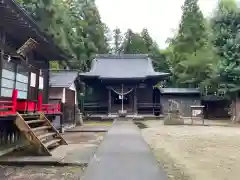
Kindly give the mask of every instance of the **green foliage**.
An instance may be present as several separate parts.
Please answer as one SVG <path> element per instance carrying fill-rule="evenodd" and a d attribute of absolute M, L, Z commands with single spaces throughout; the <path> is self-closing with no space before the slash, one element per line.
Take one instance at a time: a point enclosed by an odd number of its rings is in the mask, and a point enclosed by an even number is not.
<path fill-rule="evenodd" d="M 121 34 L 121 30 L 119 28 L 115 28 L 117 29 L 114 29 L 113 33 L 114 45 L 113 52 L 116 54 L 120 54 L 121 52 L 121 46 L 123 38 Z"/>
<path fill-rule="evenodd" d="M 139 33 L 135 33 L 130 29 L 129 28 L 125 34 L 125 36 L 122 45 L 122 50 L 124 54 L 146 54 L 148 53 L 147 46 L 146 48 L 144 40 Z"/>
<path fill-rule="evenodd" d="M 178 66 L 179 70 L 177 75 L 179 78 L 178 80 L 180 84 L 187 84 L 189 88 L 190 87 L 197 87 L 204 86 L 208 85 L 209 79 L 211 79 L 212 78 L 215 71 L 216 63 L 218 59 L 218 57 L 211 46 L 207 46 L 200 49 L 197 49 L 195 53 L 189 54 L 187 55 L 185 60 L 181 61 Z"/>
<path fill-rule="evenodd" d="M 240 13 L 235 1 L 226 0 L 222 0 L 219 4 L 218 8 L 215 15 L 211 20 L 212 26 L 214 33 L 214 45 L 216 46 L 218 55 L 220 56 L 220 60 L 218 61 L 217 68 L 217 73 L 219 77 L 218 79 L 219 83 L 220 91 L 231 93 L 240 90 L 240 45 L 239 47 L 240 39 L 240 33 L 239 35 L 240 27 L 239 25 L 240 21 Z"/>
<path fill-rule="evenodd" d="M 179 27 L 178 33 L 175 39 L 173 40 L 175 48 L 178 52 L 185 53 L 193 53 L 198 49 L 202 47 L 206 44 L 207 38 L 206 26 L 204 17 L 198 5 L 198 0 L 185 0 L 184 4 L 182 8 L 183 12 L 181 20 Z"/>
<path fill-rule="evenodd" d="M 170 68 L 169 68 L 172 74 L 171 81 L 171 86 L 180 87 L 199 87 L 208 82 L 208 78 L 211 78 L 213 70 L 217 57 L 214 49 L 211 44 L 210 39 L 211 31 L 209 30 L 209 26 L 207 26 L 207 22 L 204 18 L 202 13 L 198 5 L 198 0 L 185 0 L 184 4 L 182 8 L 183 12 L 178 32 L 175 37 L 170 40 L 170 45 L 165 51 L 165 55 Z"/>
<path fill-rule="evenodd" d="M 53 62 L 50 62 L 50 68 L 54 70 L 56 70 L 60 69 L 59 64 L 59 63 L 55 61 L 51 61 Z"/>
<path fill-rule="evenodd" d="M 197 4 L 197 0 L 185 0 L 182 18 L 179 28 L 179 30 L 175 37 L 171 39 L 169 46 L 164 52 L 164 54 L 167 60 L 166 61 L 169 65 L 169 69 L 172 74 L 171 79 L 171 86 L 184 87 L 200 87 L 204 93 L 221 95 L 223 94 L 235 92 L 240 90 L 240 33 L 240 12 L 234 0 L 221 0 L 213 16 L 210 20 L 205 20 Z"/>
<path fill-rule="evenodd" d="M 69 60 L 72 68 L 77 69 L 84 71 L 88 70 L 90 66 L 92 57 L 97 53 L 109 53 L 108 35 L 109 31 L 106 25 L 102 22 L 97 8 L 94 0 L 37 0 L 18 0 L 21 6 L 31 15 L 42 31 L 53 37 L 56 43 L 67 53 L 72 55 L 73 59 Z M 55 62 L 52 67 L 56 68 L 58 67 Z"/>
<path fill-rule="evenodd" d="M 160 50 L 157 44 L 150 35 L 147 29 L 145 28 L 144 28 L 141 33 L 136 33 L 134 32 L 130 29 L 127 30 L 120 46 L 120 52 L 126 54 L 148 54 L 151 59 L 153 60 L 153 64 L 156 70 L 159 71 L 167 72 L 169 71 L 169 67 L 167 61 L 166 62 L 166 57 Z"/>

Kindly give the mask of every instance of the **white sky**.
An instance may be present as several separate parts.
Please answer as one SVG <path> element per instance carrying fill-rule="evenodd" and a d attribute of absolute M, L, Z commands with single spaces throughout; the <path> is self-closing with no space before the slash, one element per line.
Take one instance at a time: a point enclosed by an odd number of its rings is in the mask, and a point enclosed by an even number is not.
<path fill-rule="evenodd" d="M 97 5 L 99 9 L 102 19 L 102 21 L 106 23 L 111 30 L 112 30 L 118 27 L 124 32 L 130 27 L 133 31 L 139 32 L 145 27 L 148 29 L 151 35 L 157 42 L 161 48 L 167 47 L 166 46 L 165 42 L 168 37 L 172 37 L 173 31 L 178 28 L 178 24 L 181 18 L 181 7 L 183 4 L 184 0 L 96 0 Z M 205 16 L 210 15 L 213 9 L 216 5 L 218 0 L 199 0 L 199 4 L 202 11 Z"/>

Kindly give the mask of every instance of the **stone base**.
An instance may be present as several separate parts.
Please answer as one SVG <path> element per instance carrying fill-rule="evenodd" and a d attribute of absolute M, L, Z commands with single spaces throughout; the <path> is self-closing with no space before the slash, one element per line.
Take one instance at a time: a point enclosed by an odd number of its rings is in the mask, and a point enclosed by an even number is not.
<path fill-rule="evenodd" d="M 127 111 L 125 110 L 119 110 L 118 112 L 118 116 L 121 117 L 126 117 L 127 115 Z"/>
<path fill-rule="evenodd" d="M 164 120 L 164 125 L 184 125 L 184 119 L 181 118 L 180 114 L 176 113 L 177 114 L 173 113 L 169 113 Z"/>

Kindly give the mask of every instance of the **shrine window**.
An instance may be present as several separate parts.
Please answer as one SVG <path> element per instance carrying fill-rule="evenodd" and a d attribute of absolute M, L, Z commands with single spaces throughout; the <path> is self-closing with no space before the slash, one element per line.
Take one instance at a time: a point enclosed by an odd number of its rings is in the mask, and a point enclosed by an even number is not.
<path fill-rule="evenodd" d="M 11 62 L 4 61 L 3 66 L 2 72 L 1 87 L 1 96 L 6 97 L 11 97 L 12 95 L 13 90 L 15 87 L 15 64 Z"/>
<path fill-rule="evenodd" d="M 23 99 L 27 99 L 28 91 L 28 69 L 22 65 L 12 62 L 4 61 L 3 64 L 2 74 L 1 85 L 1 96 L 6 97 L 11 97 L 12 95 L 13 90 L 15 87 L 18 91 L 18 98 Z"/>
<path fill-rule="evenodd" d="M 27 99 L 28 89 L 28 69 L 25 67 L 21 65 L 17 65 L 16 80 L 16 88 L 18 91 L 18 98 L 25 99 Z"/>

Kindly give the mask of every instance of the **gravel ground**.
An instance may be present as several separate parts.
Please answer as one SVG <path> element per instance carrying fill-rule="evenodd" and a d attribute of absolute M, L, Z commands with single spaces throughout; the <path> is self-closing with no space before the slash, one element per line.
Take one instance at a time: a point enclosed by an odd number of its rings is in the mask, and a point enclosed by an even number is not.
<path fill-rule="evenodd" d="M 54 167 L 30 166 L 27 166 L 23 167 L 2 167 L 0 168 L 0 172 L 2 171 L 0 178 L 0 180 L 79 180 L 82 174 L 83 170 L 83 168 L 79 167 Z"/>
<path fill-rule="evenodd" d="M 76 166 L 65 167 L 43 166 L 30 166 L 18 167 L 0 166 L 0 180 L 80 180 L 81 177 L 83 173 L 84 167 Z M 100 141 L 103 139 L 104 133 L 92 133 L 72 132 L 66 132 L 68 133 L 64 133 L 63 137 L 66 139 L 69 144 L 92 144 L 99 145 Z"/>
<path fill-rule="evenodd" d="M 65 133 L 64 133 L 63 137 L 68 143 L 69 144 L 83 144 L 88 143 L 95 144 L 99 144 L 102 139 L 102 137 L 103 137 L 105 133 L 101 133 L 85 132 L 67 132 Z"/>
<path fill-rule="evenodd" d="M 142 132 L 145 139 L 153 149 L 156 155 L 165 168 L 169 175 L 169 179 L 174 180 L 239 180 L 240 158 L 240 129 L 235 127 L 201 126 L 166 126 L 162 125 L 162 122 L 156 121 L 150 121 L 145 123 L 149 128 L 142 129 Z"/>

